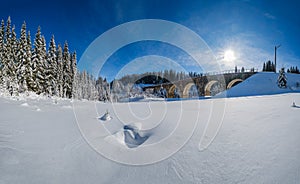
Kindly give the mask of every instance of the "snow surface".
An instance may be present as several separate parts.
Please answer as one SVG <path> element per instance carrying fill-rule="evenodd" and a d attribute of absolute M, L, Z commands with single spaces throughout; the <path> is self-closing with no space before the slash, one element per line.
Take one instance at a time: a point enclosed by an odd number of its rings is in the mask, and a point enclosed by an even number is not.
<path fill-rule="evenodd" d="M 133 113 L 129 116 L 123 116 L 115 111 L 113 105 L 109 103 L 97 103 L 96 106 L 100 113 L 104 114 L 108 108 L 113 119 L 104 123 L 109 123 L 121 118 L 133 126 L 132 131 L 141 132 L 149 128 L 159 126 L 150 124 L 147 120 L 157 118 L 150 115 L 163 113 L 165 107 L 176 115 L 178 105 L 183 106 L 183 117 L 197 111 L 201 118 L 198 119 L 197 126 L 191 138 L 184 147 L 167 159 L 154 164 L 139 166 L 133 166 L 120 164 L 105 158 L 94 150 L 86 141 L 78 128 L 70 100 L 43 98 L 24 98 L 16 99 L 0 98 L 0 183 L 73 183 L 165 183 L 280 183 L 298 184 L 300 180 L 300 124 L 299 117 L 300 93 L 294 93 L 298 90 L 294 85 L 299 79 L 300 75 L 287 75 L 289 89 L 280 89 L 273 84 L 276 74 L 266 73 L 259 73 L 246 80 L 228 91 L 232 98 L 227 98 L 225 112 L 222 127 L 211 145 L 202 151 L 198 149 L 200 140 L 211 112 L 212 105 L 221 99 L 216 99 L 163 102 L 154 101 L 117 104 L 120 110 L 128 112 L 128 105 Z M 144 144 L 170 131 L 170 127 L 161 125 L 160 129 L 152 128 L 150 137 Z M 130 130 L 130 126 L 111 136 L 118 136 L 120 149 L 128 149 L 122 142 L 125 136 L 122 132 Z M 92 102 L 85 101 L 77 102 L 84 107 Z M 141 117 L 146 117 L 145 124 L 137 124 L 137 120 L 143 122 Z M 92 117 L 86 114 L 88 118 L 97 120 L 96 116 Z M 131 132 L 130 136 L 134 139 L 135 133 Z M 297 107 L 291 107 L 294 101 Z M 136 155 L 137 159 L 144 155 Z M 117 114 L 121 117 L 115 119 Z M 144 108 L 148 106 L 156 108 Z M 294 92 L 283 94 L 283 92 Z M 99 124 L 103 123 L 98 120 Z M 106 139 L 110 137 L 102 137 Z"/>
<path fill-rule="evenodd" d="M 240 83 L 232 88 L 216 96 L 221 96 L 221 97 L 225 95 L 228 97 L 254 96 L 263 95 L 267 95 L 283 93 L 289 93 L 300 92 L 300 75 L 298 74 L 294 74 L 288 73 L 286 74 L 287 80 L 287 88 L 279 88 L 277 84 L 277 80 L 279 75 L 278 73 L 270 72 L 260 72 L 250 77 L 241 83 Z M 297 85 L 298 82 L 298 87 Z"/>

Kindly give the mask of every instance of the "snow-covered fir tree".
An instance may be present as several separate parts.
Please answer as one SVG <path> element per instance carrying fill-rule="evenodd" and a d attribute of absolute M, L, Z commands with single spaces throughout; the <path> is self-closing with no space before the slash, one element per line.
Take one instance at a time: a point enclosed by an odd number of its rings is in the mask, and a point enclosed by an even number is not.
<path fill-rule="evenodd" d="M 279 74 L 277 82 L 279 87 L 282 88 L 286 88 L 287 86 L 287 78 L 286 77 L 284 68 L 281 68 L 281 71 L 280 69 Z"/>
<path fill-rule="evenodd" d="M 113 101 L 117 101 L 121 98 L 126 96 L 128 94 L 125 94 L 124 86 L 121 81 L 117 80 L 113 80 L 111 85 L 112 99 Z"/>
<path fill-rule="evenodd" d="M 57 48 L 57 74 L 56 78 L 57 76 L 56 82 L 57 80 L 58 95 L 59 97 L 63 97 L 63 80 L 64 74 L 63 59 L 62 48 L 60 44 L 59 44 Z"/>
<path fill-rule="evenodd" d="M 5 32 L 5 26 L 3 18 L 1 21 L 0 36 L 0 90 L 5 90 L 3 89 L 4 87 L 3 80 L 4 76 L 3 71 L 4 64 L 3 62 L 4 52 L 3 54 L 4 50 L 4 46 Z"/>
<path fill-rule="evenodd" d="M 8 46 L 8 40 L 10 40 L 11 34 L 10 28 L 11 24 L 10 18 L 9 16 L 6 23 L 6 27 L 4 27 L 3 33 L 2 48 L 1 52 L 2 60 L 2 81 L 2 86 L 4 89 L 8 89 L 10 85 L 9 82 L 11 81 L 9 69 L 9 61 L 11 57 L 11 47 Z"/>
<path fill-rule="evenodd" d="M 54 36 L 52 35 L 48 51 L 46 65 L 45 83 L 46 87 L 45 89 L 47 94 L 52 95 L 58 95 L 57 82 L 57 61 L 56 48 Z"/>
<path fill-rule="evenodd" d="M 96 82 L 95 78 L 91 75 L 87 75 L 89 76 L 88 78 L 89 90 L 90 88 L 89 100 L 97 100 L 98 98 L 98 93 L 96 89 Z"/>
<path fill-rule="evenodd" d="M 93 98 L 92 89 L 92 83 L 89 73 L 86 73 L 86 79 L 87 85 L 86 83 L 87 89 L 87 93 L 86 96 L 87 94 L 87 99 L 90 100 Z"/>
<path fill-rule="evenodd" d="M 44 37 L 41 36 L 41 29 L 39 26 L 36 34 L 34 42 L 34 47 L 32 55 L 33 69 L 33 77 L 35 81 L 36 85 L 35 85 L 33 90 L 38 94 L 45 92 L 45 71 L 46 67 L 45 63 L 46 55 L 46 49 Z"/>
<path fill-rule="evenodd" d="M 74 73 L 74 78 L 72 86 L 72 98 L 75 99 L 82 99 L 82 95 L 81 91 L 82 91 L 80 87 L 80 72 L 78 71 L 76 71 L 75 75 Z"/>
<path fill-rule="evenodd" d="M 30 31 L 26 32 L 26 24 L 24 20 L 21 28 L 19 40 L 17 37 L 15 30 L 15 26 L 12 26 L 10 17 L 7 18 L 6 26 L 4 20 L 1 21 L 0 34 L 0 90 L 5 90 L 12 95 L 18 95 L 18 93 L 26 93 L 30 91 L 40 94 L 46 94 L 50 96 L 54 95 L 60 97 L 93 100 L 97 100 L 110 101 L 111 97 L 111 85 L 100 77 L 96 80 L 94 76 L 85 71 L 81 72 L 76 68 L 77 56 L 76 52 L 70 53 L 68 43 L 65 42 L 63 49 L 59 43 L 58 47 L 55 43 L 54 36 L 52 36 L 47 51 L 45 38 L 41 33 L 41 29 L 39 26 L 34 39 L 34 43 L 32 46 Z M 118 93 L 122 92 L 124 86 L 116 83 L 116 85 L 113 90 L 117 91 Z"/>
<path fill-rule="evenodd" d="M 25 67 L 27 75 L 25 76 L 26 80 L 26 83 L 29 91 L 34 91 L 34 90 L 36 87 L 36 81 L 34 79 L 33 67 L 32 56 L 32 47 L 31 36 L 30 31 L 28 31 L 27 35 L 27 39 L 26 56 L 26 65 Z"/>
<path fill-rule="evenodd" d="M 69 52 L 68 44 L 69 43 L 65 42 L 63 52 L 63 79 L 64 83 L 63 90 L 63 97 L 67 98 L 71 98 L 72 92 L 72 85 L 73 81 L 71 65 L 70 53 Z"/>
<path fill-rule="evenodd" d="M 46 86 L 47 88 L 46 81 L 46 73 L 48 69 L 47 62 L 47 54 L 46 45 L 46 41 L 44 36 L 41 36 L 41 59 L 39 63 L 38 72 L 39 73 L 38 75 L 40 79 L 40 85 L 41 93 L 46 93 Z"/>
<path fill-rule="evenodd" d="M 26 92 L 28 89 L 27 84 L 26 77 L 30 75 L 28 72 L 29 72 L 30 63 L 28 62 L 27 55 L 27 38 L 26 29 L 26 25 L 25 21 L 22 25 L 21 32 L 21 36 L 19 40 L 17 55 L 18 59 L 17 72 L 18 82 L 19 88 L 19 92 Z"/>
<path fill-rule="evenodd" d="M 71 90 L 72 92 L 71 97 L 73 98 L 75 91 L 78 90 L 78 87 L 75 86 L 79 84 L 75 84 L 76 80 L 74 79 L 76 79 L 77 71 L 77 56 L 76 52 L 75 52 L 71 54 L 71 79 L 72 77 Z"/>
<path fill-rule="evenodd" d="M 78 79 L 77 64 L 77 55 L 75 51 L 71 56 L 71 61 L 72 77 L 72 98 L 74 98 L 79 95 L 76 94 L 79 88 L 78 80 L 79 78 Z"/>
<path fill-rule="evenodd" d="M 16 67 L 18 62 L 17 55 L 17 40 L 14 25 L 11 30 L 11 22 L 10 17 L 8 17 L 6 30 L 5 37 L 5 44 L 3 53 L 4 55 L 3 61 L 4 65 L 3 70 L 4 79 L 6 88 L 9 89 L 11 95 L 17 95 L 18 90 L 17 73 L 17 67 Z"/>
<path fill-rule="evenodd" d="M 11 93 L 15 95 L 18 95 L 19 90 L 18 81 L 18 77 L 17 73 L 18 71 L 18 67 L 20 62 L 18 59 L 18 42 L 15 30 L 15 26 L 12 27 L 10 43 L 7 43 L 10 45 L 11 49 L 11 54 L 12 58 L 10 58 L 9 66 L 11 75 L 10 87 L 12 91 Z"/>
<path fill-rule="evenodd" d="M 80 78 L 81 89 L 82 93 L 81 91 L 82 95 L 82 99 L 88 99 L 89 97 L 88 91 L 89 93 L 88 86 L 88 75 L 86 71 L 83 71 Z"/>
<path fill-rule="evenodd" d="M 98 100 L 103 101 L 109 101 L 110 99 L 109 100 L 110 88 L 109 83 L 107 83 L 106 79 L 102 79 L 100 76 L 96 81 L 96 89 L 98 93 Z"/>

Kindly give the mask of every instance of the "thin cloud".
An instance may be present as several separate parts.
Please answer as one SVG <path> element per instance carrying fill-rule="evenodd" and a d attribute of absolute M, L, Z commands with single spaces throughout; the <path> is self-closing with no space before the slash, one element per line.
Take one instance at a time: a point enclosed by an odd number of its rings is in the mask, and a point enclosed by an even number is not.
<path fill-rule="evenodd" d="M 269 19 L 275 20 L 277 18 L 275 16 L 269 13 L 264 13 L 264 16 Z"/>

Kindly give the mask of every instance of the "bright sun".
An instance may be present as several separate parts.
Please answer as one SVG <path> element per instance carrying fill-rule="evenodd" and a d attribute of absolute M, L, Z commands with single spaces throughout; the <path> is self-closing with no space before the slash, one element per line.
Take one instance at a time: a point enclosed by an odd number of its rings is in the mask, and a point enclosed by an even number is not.
<path fill-rule="evenodd" d="M 226 50 L 224 53 L 224 60 L 227 61 L 234 61 L 236 59 L 235 56 L 234 51 L 230 50 Z"/>

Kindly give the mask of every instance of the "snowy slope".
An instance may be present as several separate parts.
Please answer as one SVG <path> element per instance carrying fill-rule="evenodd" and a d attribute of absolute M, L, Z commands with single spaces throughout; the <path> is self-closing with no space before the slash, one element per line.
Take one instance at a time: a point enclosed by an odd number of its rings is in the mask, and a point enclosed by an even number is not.
<path fill-rule="evenodd" d="M 269 95 L 274 94 L 285 93 L 300 92 L 300 74 L 289 74 L 291 73 L 286 74 L 287 78 L 287 86 L 289 86 L 285 89 L 282 89 L 277 86 L 277 79 L 279 74 L 278 73 L 268 72 L 261 72 L 254 75 L 230 89 L 218 95 L 218 96 L 222 96 L 226 95 L 228 97 L 252 96 L 263 95 Z M 298 87 L 297 83 L 299 83 Z"/>
<path fill-rule="evenodd" d="M 156 101 L 112 104 L 81 101 L 71 102 L 67 100 L 40 98 L 27 99 L 23 98 L 17 100 L 0 97 L 0 184 L 13 183 L 43 183 L 47 184 L 68 183 L 76 184 L 87 183 L 214 183 L 282 183 L 297 184 L 300 180 L 300 123 L 299 119 L 300 107 L 300 93 L 296 93 L 291 82 L 290 88 L 283 91 L 265 82 L 275 80 L 276 76 L 270 73 L 259 73 L 228 91 L 232 96 L 253 95 L 236 98 L 196 100 L 165 102 Z M 96 121 L 99 128 L 103 122 L 117 131 L 111 137 L 122 141 L 112 143 L 120 147 L 114 156 L 124 153 L 127 148 L 123 136 L 129 136 L 131 143 L 137 137 L 151 136 L 142 145 L 159 139 L 172 130 L 177 122 L 169 122 L 174 124 L 153 125 L 161 115 L 167 121 L 177 117 L 181 111 L 181 116 L 187 120 L 178 130 L 178 141 L 182 140 L 179 132 L 183 133 L 192 125 L 188 120 L 192 121 L 195 117 L 190 117 L 195 113 L 200 113 L 196 128 L 188 142 L 178 151 L 167 159 L 150 165 L 134 166 L 121 164 L 110 160 L 97 153 L 94 148 L 86 141 L 86 135 L 82 134 L 76 121 L 73 110 L 74 102 L 81 108 L 76 108 L 77 113 L 84 115 L 86 124 Z M 211 114 L 213 106 L 221 100 L 225 102 L 223 122 L 219 132 L 214 140 L 207 149 L 199 151 L 199 144 L 209 118 L 220 114 Z M 108 111 L 112 119 L 104 122 L 98 119 Z M 133 126 L 121 127 L 113 122 L 122 121 L 127 122 Z M 295 83 L 299 77 L 295 75 L 288 75 L 288 80 Z M 149 155 L 138 154 L 138 149 L 134 148 L 137 154 L 134 159 L 138 160 Z M 110 136 L 97 137 L 100 142 L 107 142 Z M 294 93 L 271 95 L 264 94 L 288 92 L 288 89 Z M 160 127 L 150 129 L 152 134 L 143 134 L 150 127 Z M 98 111 L 98 117 L 93 113 L 95 106 Z M 292 108 L 293 101 L 298 106 Z M 164 150 L 156 149 L 157 154 Z M 167 150 L 170 145 L 163 145 Z M 169 114 L 163 115 L 167 109 Z M 252 96 L 258 94 L 264 96 Z M 248 89 L 252 86 L 252 91 Z M 86 110 L 90 106 L 94 107 Z M 143 124 L 135 123 L 139 121 Z"/>

